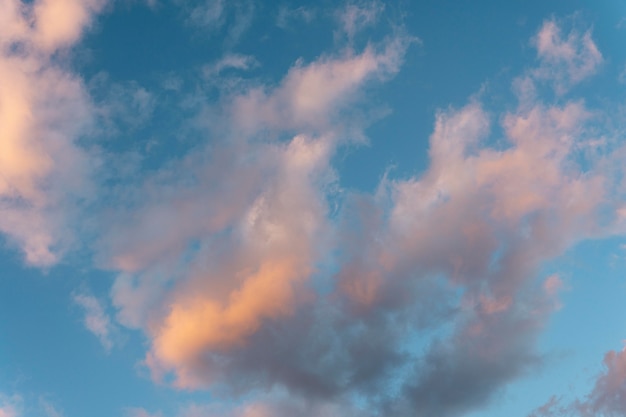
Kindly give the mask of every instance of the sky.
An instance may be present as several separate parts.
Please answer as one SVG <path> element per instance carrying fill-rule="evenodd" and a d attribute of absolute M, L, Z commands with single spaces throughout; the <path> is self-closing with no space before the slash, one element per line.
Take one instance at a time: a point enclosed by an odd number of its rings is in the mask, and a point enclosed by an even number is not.
<path fill-rule="evenodd" d="M 619 0 L 479 0 L 264 2 L 247 0 L 0 0 L 0 417 L 577 417 L 626 415 L 626 111 L 626 2 Z"/>

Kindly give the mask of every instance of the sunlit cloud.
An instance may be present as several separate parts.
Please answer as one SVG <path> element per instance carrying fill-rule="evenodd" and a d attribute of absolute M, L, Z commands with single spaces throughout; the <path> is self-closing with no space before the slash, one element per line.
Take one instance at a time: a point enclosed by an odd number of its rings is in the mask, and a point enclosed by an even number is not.
<path fill-rule="evenodd" d="M 87 265 L 115 276 L 107 296 L 79 290 L 70 299 L 82 312 L 82 324 L 110 354 L 123 325 L 142 338 L 137 368 L 146 375 L 144 383 L 181 391 L 209 391 L 212 400 L 181 403 L 172 417 L 358 417 L 459 416 L 485 408 L 511 383 L 544 367 L 548 359 L 537 343 L 553 314 L 564 306 L 560 294 L 568 288 L 561 273 L 543 268 L 582 241 L 623 235 L 626 230 L 623 179 L 625 151 L 597 102 L 578 97 L 576 86 L 590 79 L 607 63 L 590 28 L 554 18 L 544 21 L 530 39 L 535 63 L 512 74 L 512 105 L 495 106 L 482 91 L 456 105 L 434 110 L 424 169 L 398 176 L 389 168 L 372 191 L 357 191 L 343 186 L 339 160 L 345 151 L 364 145 L 380 102 L 371 98 L 372 91 L 397 77 L 411 48 L 422 42 L 399 24 L 377 40 L 356 41 L 379 22 L 386 4 L 379 2 L 348 2 L 325 16 L 316 8 L 281 6 L 271 19 L 286 34 L 292 27 L 328 17 L 334 23 L 333 49 L 285 66 L 282 75 L 270 80 L 256 76 L 270 62 L 232 47 L 247 35 L 259 10 L 250 1 L 179 3 L 184 21 L 208 36 L 221 35 L 220 51 L 185 74 L 171 74 L 157 86 L 96 72 L 85 82 L 67 58 L 107 4 L 99 0 L 44 0 L 31 3 L 0 1 L 0 117 L 0 230 L 7 243 L 23 253 L 26 265 L 51 268 L 69 255 L 85 257 Z M 626 413 L 626 354 L 610 350 L 587 396 L 570 402 L 556 395 L 529 415 L 535 417 Z M 134 135 L 168 113 L 180 131 L 162 133 L 196 138 L 138 144 Z M 0 395 L 0 417 L 22 417 L 24 400 Z M 161 417 L 167 414 L 157 408 L 124 408 L 127 417 Z M 51 403 L 41 400 L 39 409 L 50 417 L 63 416 Z M 119 137 L 125 142 L 118 147 L 110 140 Z"/>

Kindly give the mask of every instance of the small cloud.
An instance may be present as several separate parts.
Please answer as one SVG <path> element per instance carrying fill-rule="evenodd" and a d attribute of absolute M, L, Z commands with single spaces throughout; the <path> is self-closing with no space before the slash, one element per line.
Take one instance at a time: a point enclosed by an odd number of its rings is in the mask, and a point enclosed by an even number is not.
<path fill-rule="evenodd" d="M 290 8 L 284 5 L 279 8 L 278 14 L 276 20 L 276 26 L 282 29 L 286 29 L 290 28 L 292 23 L 297 22 L 301 22 L 310 23 L 316 17 L 317 13 L 315 9 L 307 7 L 302 6 L 295 8 Z"/>
<path fill-rule="evenodd" d="M 574 28 L 565 35 L 561 24 L 555 20 L 546 20 L 532 42 L 537 49 L 540 66 L 533 73 L 535 78 L 552 82 L 555 90 L 559 94 L 563 94 L 573 86 L 596 73 L 603 61 L 603 57 L 592 37 L 592 30 L 588 29 L 582 32 Z"/>
<path fill-rule="evenodd" d="M 192 10 L 189 15 L 188 22 L 196 26 L 199 26 L 219 29 L 223 24 L 225 16 L 225 0 L 209 0 L 199 5 Z"/>
<path fill-rule="evenodd" d="M 371 1 L 367 2 L 356 2 L 350 3 L 342 10 L 338 14 L 338 19 L 347 38 L 351 41 L 358 32 L 369 26 L 373 25 L 377 21 L 379 16 L 384 10 L 384 4 L 379 1 Z"/>
<path fill-rule="evenodd" d="M 112 335 L 115 330 L 115 328 L 105 310 L 98 299 L 91 295 L 83 293 L 73 294 L 73 301 L 84 310 L 85 316 L 83 322 L 86 328 L 96 336 L 100 341 L 107 353 L 112 349 L 113 345 Z"/>
<path fill-rule="evenodd" d="M 143 408 L 137 407 L 134 407 L 130 408 L 126 408 L 125 411 L 125 416 L 128 417 L 162 417 L 162 414 L 159 412 L 152 414 L 154 413 L 149 413 L 148 411 Z"/>
<path fill-rule="evenodd" d="M 216 62 L 215 63 L 204 66 L 203 73 L 206 78 L 211 78 L 218 75 L 224 71 L 229 69 L 233 70 L 246 71 L 251 69 L 259 65 L 258 61 L 253 56 L 238 54 L 227 54 Z"/>
<path fill-rule="evenodd" d="M 625 64 L 623 68 L 621 71 L 618 76 L 618 82 L 621 84 L 626 84 L 626 66 Z"/>
<path fill-rule="evenodd" d="M 43 398 L 40 398 L 40 407 L 46 417 L 64 417 L 64 414 L 60 411 L 51 403 L 47 400 Z"/>

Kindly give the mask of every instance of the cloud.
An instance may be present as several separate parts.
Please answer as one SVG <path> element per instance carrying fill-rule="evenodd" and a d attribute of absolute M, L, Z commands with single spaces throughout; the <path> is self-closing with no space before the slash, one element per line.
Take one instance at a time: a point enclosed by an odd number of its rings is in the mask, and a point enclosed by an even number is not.
<path fill-rule="evenodd" d="M 191 25 L 205 30 L 211 33 L 226 31 L 225 44 L 228 49 L 238 42 L 241 37 L 245 34 L 250 27 L 254 16 L 255 6 L 253 2 L 248 0 L 229 1 L 221 0 L 206 0 L 193 7 L 188 7 L 188 3 L 180 2 L 186 10 L 186 22 Z"/>
<path fill-rule="evenodd" d="M 210 147 L 198 146 L 152 173 L 125 192 L 134 197 L 112 210 L 98 248 L 103 265 L 119 272 L 111 293 L 120 323 L 144 331 L 151 345 L 144 361 L 155 379 L 182 389 L 210 389 L 213 398 L 234 397 L 245 401 L 240 408 L 190 407 L 184 415 L 280 416 L 285 415 L 338 415 L 407 416 L 456 416 L 484 406 L 507 384 L 544 364 L 535 342 L 551 314 L 560 307 L 558 297 L 563 285 L 557 275 L 541 276 L 542 266 L 581 240 L 606 237 L 624 228 L 615 178 L 621 154 L 608 149 L 592 152 L 598 115 L 581 100 L 543 101 L 535 94 L 519 94 L 519 106 L 504 112 L 491 111 L 475 96 L 463 107 L 438 110 L 429 144 L 429 167 L 417 177 L 401 178 L 384 177 L 374 194 L 362 194 L 340 189 L 332 162 L 337 150 L 348 143 L 345 132 L 363 132 L 367 125 L 357 112 L 366 86 L 394 76 L 412 39 L 401 34 L 358 51 L 348 49 L 309 63 L 297 62 L 275 86 L 247 83 L 225 93 L 213 114 L 210 133 L 217 136 Z M 555 23 L 546 22 L 536 37 L 539 65 L 517 80 L 519 89 L 534 89 L 541 80 L 570 85 L 591 74 L 586 63 L 594 41 L 576 33 L 564 39 Z M 232 55 L 222 67 L 247 68 L 246 58 Z M 332 213 L 331 199 L 340 207 Z"/>
<path fill-rule="evenodd" d="M 161 415 L 160 413 L 154 414 L 149 413 L 149 412 L 142 408 L 127 408 L 125 411 L 125 415 L 128 417 L 160 417 Z"/>
<path fill-rule="evenodd" d="M 599 155 L 582 151 L 592 147 L 597 114 L 581 100 L 560 100 L 556 105 L 538 99 L 537 83 L 549 82 L 559 95 L 596 72 L 603 59 L 588 31 L 564 34 L 556 20 L 546 21 L 534 39 L 539 63 L 516 81 L 520 107 L 494 114 L 475 97 L 462 107 L 438 110 L 429 144 L 430 165 L 421 175 L 405 178 L 384 177 L 374 194 L 360 194 L 339 188 L 332 160 L 351 132 L 361 137 L 369 122 L 358 112 L 367 86 L 395 76 L 413 39 L 402 32 L 357 51 L 351 47 L 308 63 L 299 60 L 275 86 L 251 82 L 225 92 L 211 114 L 218 121 L 207 134 L 219 136 L 131 182 L 109 191 L 114 201 L 99 220 L 96 249 L 101 265 L 118 273 L 110 294 L 121 324 L 144 331 L 149 345 L 144 362 L 155 380 L 183 389 L 210 389 L 213 395 L 250 399 L 238 408 L 192 406 L 183 411 L 185 417 L 225 415 L 236 417 L 291 416 L 456 416 L 484 406 L 508 383 L 543 364 L 535 342 L 552 312 L 559 308 L 558 294 L 563 285 L 557 275 L 540 276 L 541 266 L 579 241 L 611 235 L 625 228 L 613 168 L 622 164 L 619 152 Z M 50 57 L 77 42 L 104 3 L 67 0 L 24 6 L 10 0 L 3 0 L 8 12 L 0 18 L 0 78 L 11 81 L 0 86 L 0 230 L 24 252 L 28 263 L 45 267 L 57 263 L 74 238 L 70 221 L 93 192 L 93 158 L 77 142 L 99 117 L 114 125 L 150 120 L 155 106 L 155 96 L 134 82 L 112 90 L 105 106 L 95 107 L 82 81 Z M 610 352 L 605 359 L 607 369 L 586 401 L 575 405 L 581 413 L 623 411 L 623 353 Z M 190 11 L 192 22 L 221 30 L 234 12 L 231 39 L 238 39 L 250 24 L 252 13 L 241 3 L 207 2 Z M 97 297 L 77 292 L 72 300 L 85 311 L 84 324 L 110 352 L 116 328 Z M 339 17 L 348 40 L 377 19 L 382 3 L 348 4 Z M 226 69 L 247 70 L 256 64 L 250 56 L 230 54 L 204 69 L 206 77 L 228 77 Z M 16 417 L 19 400 L 0 397 L 0 417 Z M 553 413 L 557 403 L 552 401 L 536 413 Z M 145 409 L 128 409 L 130 416 L 149 416 Z M 34 15 L 33 23 L 25 19 L 22 7 Z M 331 199 L 340 207 L 333 213 Z"/>
<path fill-rule="evenodd" d="M 84 320 L 85 327 L 97 337 L 104 348 L 108 353 L 113 348 L 113 333 L 115 332 L 115 328 L 106 312 L 98 299 L 91 295 L 83 293 L 75 293 L 73 296 L 73 301 L 84 310 L 85 315 Z"/>
<path fill-rule="evenodd" d="M 40 398 L 39 402 L 42 410 L 47 417 L 62 417 L 65 415 L 60 411 L 52 404 L 48 401 L 43 398 Z"/>
<path fill-rule="evenodd" d="M 316 9 L 308 7 L 302 6 L 295 8 L 290 8 L 285 5 L 281 5 L 278 10 L 278 13 L 276 19 L 276 24 L 279 28 L 284 29 L 289 29 L 291 25 L 300 21 L 307 23 L 311 23 L 318 13 Z"/>
<path fill-rule="evenodd" d="M 27 263 L 39 266 L 53 265 L 73 243 L 72 228 L 67 219 L 76 213 L 79 202 L 89 196 L 90 156 L 75 142 L 89 130 L 92 117 L 90 100 L 80 79 L 64 68 L 59 58 L 52 59 L 52 55 L 73 45 L 105 4 L 100 1 L 43 1 L 27 4 L 13 0 L 2 0 L 3 15 L 0 33 L 0 77 L 4 81 L 0 87 L 0 211 L 0 231 L 4 233 L 10 243 L 20 248 L 24 253 Z"/>
<path fill-rule="evenodd" d="M 220 75 L 223 71 L 231 69 L 233 70 L 246 71 L 259 65 L 259 64 L 254 57 L 248 55 L 234 54 L 228 54 L 223 57 L 213 64 L 207 65 L 203 68 L 203 75 L 207 78 L 211 78 Z"/>
<path fill-rule="evenodd" d="M 583 399 L 578 399 L 564 404 L 561 398 L 553 396 L 543 405 L 532 412 L 528 417 L 556 417 L 573 416 L 588 417 L 601 415 L 606 416 L 616 416 L 626 414 L 626 348 L 619 351 L 610 351 L 605 354 L 603 362 L 604 369 L 596 378 L 593 387 L 588 395 Z"/>
<path fill-rule="evenodd" d="M 603 362 L 605 370 L 597 379 L 591 392 L 584 402 L 576 405 L 583 416 L 600 414 L 607 415 L 617 415 L 626 413 L 626 348 L 619 351 L 610 351 L 605 354 Z"/>
<path fill-rule="evenodd" d="M 340 111 L 353 101 L 357 92 L 364 83 L 373 79 L 383 80 L 397 72 L 405 52 L 413 39 L 406 36 L 398 36 L 387 40 L 380 49 L 370 45 L 361 53 L 356 55 L 347 49 L 343 57 L 324 57 L 308 65 L 299 63 L 290 69 L 280 86 L 268 92 L 265 88 L 255 88 L 233 100 L 234 124 L 247 134 L 266 128 L 275 129 L 288 129 L 309 131 L 313 129 L 318 132 L 329 129 L 335 118 L 341 115 Z"/>
<path fill-rule="evenodd" d="M 383 3 L 379 1 L 365 1 L 361 2 L 349 2 L 336 14 L 343 31 L 350 42 L 354 39 L 355 35 L 366 28 L 375 24 L 385 7 Z"/>
<path fill-rule="evenodd" d="M 8 396 L 0 393 L 0 417 L 18 417 L 22 416 L 22 398 L 16 395 Z"/>
<path fill-rule="evenodd" d="M 562 94 L 578 83 L 596 73 L 603 61 L 602 55 L 592 38 L 591 28 L 583 32 L 573 29 L 564 38 L 562 26 L 555 19 L 545 21 L 539 32 L 533 40 L 534 45 L 537 49 L 540 65 L 534 72 L 535 77 L 553 83 L 556 92 Z"/>
<path fill-rule="evenodd" d="M 210 27 L 220 27 L 223 25 L 226 6 L 224 0 L 208 0 L 192 9 L 189 15 L 189 21 L 196 25 Z"/>

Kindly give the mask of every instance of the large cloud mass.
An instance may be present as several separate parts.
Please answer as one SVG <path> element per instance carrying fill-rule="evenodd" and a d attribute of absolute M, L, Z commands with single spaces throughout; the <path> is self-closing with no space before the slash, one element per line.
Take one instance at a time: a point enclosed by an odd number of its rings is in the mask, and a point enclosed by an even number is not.
<path fill-rule="evenodd" d="M 373 196 L 340 191 L 331 159 L 347 132 L 357 131 L 346 110 L 367 81 L 384 79 L 396 72 L 409 39 L 398 37 L 383 44 L 293 67 L 276 88 L 253 87 L 225 100 L 228 142 L 187 157 L 143 184 L 144 203 L 118 216 L 123 220 L 105 239 L 112 264 L 123 271 L 112 292 L 123 323 L 144 329 L 152 343 L 145 362 L 155 377 L 185 388 L 210 387 L 215 394 L 266 391 L 256 404 L 232 411 L 236 415 L 365 415 L 429 415 L 454 416 L 484 405 L 507 383 L 543 364 L 543 357 L 535 348 L 535 339 L 558 304 L 559 276 L 538 276 L 541 265 L 582 239 L 602 237 L 621 227 L 620 201 L 614 199 L 614 172 L 606 172 L 618 156 L 599 148 L 591 131 L 598 118 L 580 99 L 550 104 L 525 93 L 547 83 L 560 95 L 564 76 L 569 88 L 591 75 L 601 59 L 589 32 L 562 36 L 557 21 L 547 21 L 535 38 L 541 65 L 524 73 L 516 82 L 520 106 L 504 114 L 492 114 L 474 97 L 464 108 L 439 111 L 430 141 L 430 168 L 417 178 L 398 179 L 384 178 Z M 193 181 L 180 181 L 173 172 L 189 172 Z M 266 138 L 287 134 L 292 138 L 279 143 Z M 495 121 L 503 135 L 495 141 L 492 132 Z M 342 205 L 336 215 L 329 210 L 337 201 Z M 273 390 L 286 389 L 293 399 Z"/>
<path fill-rule="evenodd" d="M 198 118 L 212 117 L 206 136 L 217 136 L 110 192 L 98 186 L 115 201 L 102 211 L 94 246 L 99 264 L 118 274 L 110 293 L 121 325 L 143 331 L 150 345 L 143 362 L 155 380 L 186 389 L 209 389 L 216 395 L 236 395 L 253 401 L 223 411 L 218 405 L 189 407 L 184 416 L 456 416 L 485 405 L 507 384 L 544 363 L 535 342 L 551 313 L 558 307 L 559 276 L 541 276 L 541 266 L 579 241 L 624 231 L 624 210 L 618 189 L 622 162 L 620 146 L 598 142 L 596 134 L 600 116 L 583 101 L 562 97 L 597 71 L 603 60 L 590 31 L 564 31 L 557 20 L 546 21 L 533 40 L 539 61 L 513 82 L 519 104 L 505 112 L 490 111 L 476 96 L 462 107 L 439 110 L 429 144 L 429 166 L 421 175 L 408 178 L 384 177 L 373 194 L 344 190 L 332 162 L 341 148 L 354 145 L 368 126 L 361 103 L 369 85 L 386 81 L 399 71 L 407 48 L 416 41 L 401 30 L 381 42 L 354 48 L 356 32 L 374 22 L 382 4 L 359 7 L 355 2 L 340 15 L 349 44 L 338 53 L 322 55 L 312 62 L 298 61 L 275 86 L 234 82 L 213 107 L 206 105 Z M 80 79 L 64 67 L 58 54 L 75 44 L 105 3 L 96 1 L 50 0 L 26 4 L 12 0 L 0 0 L 0 208 L 0 231 L 24 252 L 28 264 L 47 266 L 56 263 L 76 238 L 68 219 L 88 215 L 80 208 L 95 190 L 91 157 L 77 142 L 94 124 L 93 102 Z M 584 415 L 624 409 L 624 352 L 611 352 L 605 357 L 606 373 L 601 375 L 587 401 L 571 407 Z M 97 298 L 79 293 L 73 299 L 86 310 L 86 326 L 110 349 L 112 325 Z M 255 59 L 231 55 L 204 75 L 219 78 L 224 68 L 247 70 Z M 212 8 L 193 11 L 197 19 L 221 21 L 223 2 L 213 2 Z M 546 86 L 556 92 L 554 102 L 539 99 L 537 91 Z M 155 106 L 149 93 L 139 89 L 149 111 Z M 3 407 L 0 416 L 14 416 L 13 409 Z M 550 413 L 550 403 L 536 413 Z"/>

